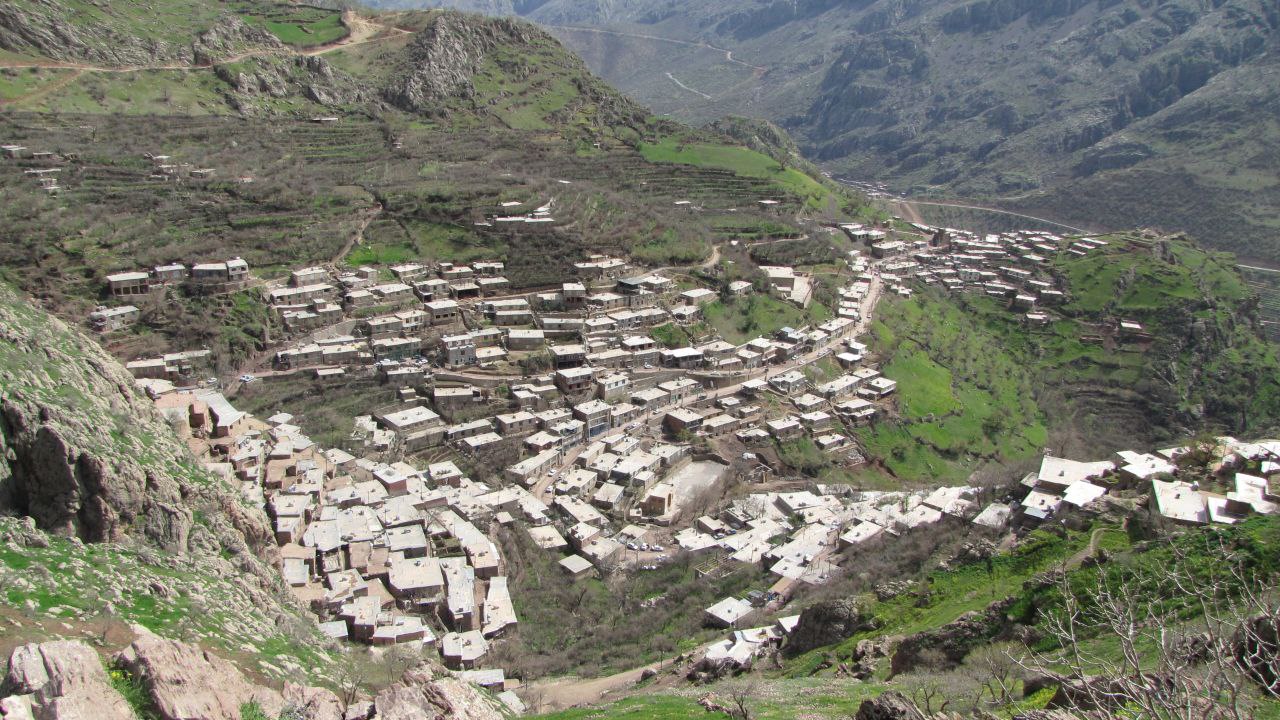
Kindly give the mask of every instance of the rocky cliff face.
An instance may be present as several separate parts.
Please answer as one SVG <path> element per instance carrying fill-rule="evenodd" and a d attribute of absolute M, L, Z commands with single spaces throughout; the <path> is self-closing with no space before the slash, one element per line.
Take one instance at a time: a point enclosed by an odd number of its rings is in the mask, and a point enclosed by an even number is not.
<path fill-rule="evenodd" d="M 472 89 L 471 79 L 488 53 L 500 44 L 513 43 L 527 46 L 537 32 L 531 25 L 511 20 L 480 21 L 461 15 L 450 13 L 437 16 L 429 26 L 419 32 L 406 51 L 403 70 L 396 75 L 382 93 L 391 104 L 412 112 L 427 111 L 448 97 L 469 94 Z"/>
<path fill-rule="evenodd" d="M 64 61 L 123 66 L 138 66 L 165 63 L 207 64 L 249 50 L 282 49 L 283 45 L 271 32 L 250 26 L 238 17 L 228 16 L 221 18 L 189 40 L 163 39 L 134 35 L 106 21 L 67 22 L 67 6 L 54 0 L 27 0 L 22 3 L 6 3 L 0 6 L 0 48 L 21 54 L 33 54 Z"/>
<path fill-rule="evenodd" d="M 231 663 L 193 645 L 144 634 L 115 656 L 103 659 L 90 645 L 79 641 L 58 641 L 23 645 L 12 652 L 0 697 L 0 717 L 21 720 L 132 720 L 136 711 L 113 686 L 103 663 L 111 665 L 113 674 L 139 688 L 139 698 L 160 720 L 243 720 L 245 706 L 256 706 L 266 717 L 302 720 L 411 720 L 446 717 L 455 720 L 503 720 L 497 704 L 475 686 L 446 676 L 438 677 L 438 667 L 424 663 L 408 671 L 403 679 L 368 702 L 353 702 L 339 698 L 330 690 L 289 683 L 281 691 L 253 683 Z"/>
<path fill-rule="evenodd" d="M 32 517 L 40 528 L 88 542 L 116 542 L 133 535 L 169 552 L 226 552 L 246 559 L 261 556 L 271 561 L 274 545 L 265 514 L 242 503 L 233 492 L 200 467 L 148 399 L 135 390 L 131 376 L 95 342 L 57 319 L 29 306 L 7 286 L 0 286 L 0 508 Z"/>

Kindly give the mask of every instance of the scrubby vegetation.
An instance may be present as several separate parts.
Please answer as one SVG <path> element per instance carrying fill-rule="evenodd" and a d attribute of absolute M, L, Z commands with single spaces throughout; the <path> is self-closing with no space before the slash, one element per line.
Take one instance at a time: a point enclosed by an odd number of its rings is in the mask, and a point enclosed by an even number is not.
<path fill-rule="evenodd" d="M 738 595 L 765 586 L 765 573 L 757 567 L 739 565 L 713 577 L 700 578 L 694 573 L 703 560 L 683 553 L 652 570 L 602 579 L 591 578 L 569 581 L 557 562 L 558 558 L 535 546 L 521 527 L 499 534 L 513 594 L 538 600 L 521 605 L 520 625 L 514 637 L 498 649 L 499 658 L 494 662 L 527 679 L 560 674 L 605 675 L 690 650 L 721 632 L 703 627 L 703 609 L 729 595 Z"/>

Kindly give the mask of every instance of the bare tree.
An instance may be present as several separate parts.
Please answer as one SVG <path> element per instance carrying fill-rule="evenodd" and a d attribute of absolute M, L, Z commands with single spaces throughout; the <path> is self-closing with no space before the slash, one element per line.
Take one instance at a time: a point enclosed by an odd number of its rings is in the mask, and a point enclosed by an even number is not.
<path fill-rule="evenodd" d="M 1280 618 L 1274 587 L 1219 539 L 1209 539 L 1212 561 L 1193 560 L 1181 545 L 1171 545 L 1172 562 L 1141 574 L 1121 576 L 1101 572 L 1086 590 L 1075 589 L 1064 572 L 1059 582 L 1063 605 L 1047 614 L 1045 625 L 1058 650 L 1047 652 L 1030 650 L 1009 657 L 1030 674 L 1060 678 L 1063 697 L 1071 709 L 1087 714 L 1094 711 L 1113 712 L 1124 707 L 1153 720 L 1243 720 L 1253 717 L 1253 707 L 1261 693 L 1276 695 L 1280 664 L 1276 651 L 1276 631 Z M 1118 648 L 1100 652 L 1087 640 L 1101 636 L 1116 641 Z"/>
<path fill-rule="evenodd" d="M 341 663 L 340 674 L 338 680 L 339 699 L 344 714 L 351 708 L 367 683 L 368 679 L 364 663 L 356 662 L 354 658 L 348 658 L 346 662 Z"/>
<path fill-rule="evenodd" d="M 1014 658 L 1017 654 L 1011 647 L 1002 645 L 984 645 L 970 652 L 965 658 L 961 670 L 977 688 L 976 706 L 985 702 L 996 708 L 1006 707 L 1013 702 L 1015 688 L 1022 672 Z"/>
<path fill-rule="evenodd" d="M 757 692 L 756 684 L 752 681 L 739 683 L 730 687 L 727 694 L 728 704 L 728 714 L 735 720 L 750 720 L 754 717 L 752 708 Z"/>

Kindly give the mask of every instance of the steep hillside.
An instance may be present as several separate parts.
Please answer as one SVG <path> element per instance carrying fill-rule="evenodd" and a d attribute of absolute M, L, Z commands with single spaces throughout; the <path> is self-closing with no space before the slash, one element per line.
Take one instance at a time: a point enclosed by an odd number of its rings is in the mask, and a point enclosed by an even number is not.
<path fill-rule="evenodd" d="M 694 263 L 708 256 L 712 242 L 738 237 L 736 228 L 768 226 L 799 234 L 816 207 L 837 219 L 865 212 L 853 195 L 716 133 L 695 131 L 653 116 L 597 79 L 552 37 L 524 22 L 438 12 L 340 17 L 350 36 L 310 50 L 266 41 L 260 49 L 221 53 L 210 66 L 192 65 L 194 55 L 122 70 L 97 39 L 118 32 L 120 49 L 150 47 L 139 5 L 79 14 L 62 5 L 36 5 L 84 41 L 38 58 L 0 57 L 0 92 L 5 96 L 0 131 L 6 142 L 55 153 L 53 160 L 22 156 L 0 162 L 0 186 L 6 194 L 0 261 L 8 278 L 77 323 L 104 298 L 106 274 L 160 264 L 244 257 L 258 279 L 269 280 L 300 264 L 358 264 L 401 257 L 459 261 L 508 257 L 507 275 L 517 290 L 556 282 L 563 265 L 593 252 L 636 255 L 656 264 Z M 136 299 L 147 324 L 160 332 L 123 332 L 108 338 L 112 352 L 129 359 L 176 347 L 209 347 L 224 370 L 265 349 L 280 330 L 251 290 L 203 298 L 176 291 Z M 189 26 L 257 22 L 291 42 L 309 34 L 290 30 L 320 11 L 294 6 L 238 4 L 219 8 L 195 2 Z M 489 222 L 505 201 L 555 206 L 554 222 L 520 227 Z M 171 157 L 174 167 L 211 169 L 211 177 L 164 176 L 146 155 Z M 662 151 L 683 142 L 716 149 L 716 158 Z M 31 173 L 57 173 L 58 193 L 45 192 Z M 12 53 L 41 51 L 35 43 L 0 37 Z M 717 222 L 718 210 L 740 208 L 733 229 Z M 167 0 L 165 10 L 176 14 L 192 2 Z M 170 50 L 183 44 L 177 27 L 168 29 Z M 756 202 L 765 198 L 783 203 L 769 212 Z M 690 212 L 674 203 L 693 202 L 704 211 Z"/>
<path fill-rule="evenodd" d="M 276 677 L 284 677 L 288 663 L 308 665 L 315 678 L 335 678 L 327 645 L 303 611 L 288 598 L 275 563 L 276 544 L 265 514 L 245 503 L 234 489 L 199 465 L 152 403 L 135 389 L 131 376 L 92 340 L 33 306 L 7 286 L 0 284 L 0 506 L 6 514 L 30 517 L 32 528 L 7 519 L 3 530 L 9 541 L 0 558 L 0 574 L 10 607 L 87 622 L 108 614 L 118 623 L 135 623 L 169 636 L 202 640 L 219 649 L 274 664 Z M 41 639 L 42 622 L 15 634 L 14 638 Z M 261 607 L 261 614 L 241 615 L 235 607 Z M 50 542 L 40 529 L 61 538 Z"/>
<path fill-rule="evenodd" d="M 0 684 L 0 704 L 7 716 L 29 706 L 35 718 L 257 718 L 248 706 L 257 705 L 272 717 L 331 720 L 366 696 L 374 699 L 363 717 L 420 717 L 429 712 L 473 720 L 502 718 L 492 699 L 427 662 L 412 669 L 393 653 L 372 654 L 341 647 L 320 633 L 312 616 L 293 597 L 281 579 L 277 546 L 266 516 L 223 480 L 200 466 L 150 399 L 141 395 L 126 371 L 94 342 L 0 283 L 0 514 L 0 623 L 5 624 L 0 655 L 9 660 L 8 675 Z"/>
<path fill-rule="evenodd" d="M 899 382 L 899 417 L 858 431 L 871 457 L 902 480 L 943 479 L 962 483 L 974 469 L 1034 459 L 1047 446 L 1059 453 L 1081 454 L 1142 444 L 1170 443 L 1205 430 L 1229 434 L 1270 434 L 1280 429 L 1280 363 L 1258 324 L 1257 300 L 1234 268 L 1232 257 L 1203 251 L 1183 239 L 1114 235 L 1105 251 L 1087 258 L 1063 257 L 1052 268 L 1072 298 L 1047 326 L 1029 326 L 1003 302 L 977 294 L 951 295 L 929 288 L 908 299 L 888 300 L 874 326 L 872 347 L 881 359 L 885 375 Z M 1145 332 L 1129 337 L 1118 329 L 1120 320 L 1139 323 Z"/>
<path fill-rule="evenodd" d="M 1190 232 L 1199 240 L 1255 260 L 1277 261 L 1280 187 L 1266 171 L 1276 153 L 1280 96 L 1275 53 L 1280 19 L 1274 4 L 1256 0 L 1093 3 L 887 0 L 719 3 L 678 3 L 665 0 L 583 3 L 552 0 L 545 3 L 444 3 L 488 11 L 518 12 L 547 25 L 609 80 L 658 110 L 700 122 L 731 114 L 767 117 L 794 134 L 811 160 L 856 179 L 885 181 L 898 191 L 981 198 L 1071 223 L 1113 229 L 1149 225 Z"/>
<path fill-rule="evenodd" d="M 1093 511 L 1068 523 L 1081 526 L 1030 531 L 1010 547 L 998 550 L 981 539 L 940 544 L 912 581 L 875 584 L 857 578 L 801 612 L 797 628 L 778 654 L 743 677 L 713 676 L 696 685 L 665 671 L 638 688 L 625 690 L 597 707 L 568 709 L 539 716 L 551 720 L 581 720 L 620 717 L 661 720 L 691 717 L 785 719 L 798 718 L 857 718 L 861 720 L 908 720 L 1006 717 L 1034 720 L 1115 717 L 1114 712 L 1091 714 L 1083 689 L 1139 671 L 1178 679 L 1188 666 L 1160 662 L 1170 657 L 1213 672 L 1205 656 L 1172 655 L 1190 635 L 1205 646 L 1212 634 L 1203 629 L 1218 616 L 1211 606 L 1206 614 L 1193 590 L 1176 588 L 1170 575 L 1210 586 L 1232 567 L 1248 574 L 1251 580 L 1227 589 L 1219 599 L 1225 606 L 1237 601 L 1242 591 L 1272 584 L 1280 571 L 1275 561 L 1280 525 L 1273 517 L 1257 517 L 1236 526 L 1197 529 L 1167 540 L 1148 540 L 1117 527 L 1115 517 L 1099 519 Z M 1227 718 L 1236 706 L 1243 717 L 1274 718 L 1280 705 L 1260 684 L 1236 684 L 1238 696 L 1215 706 L 1202 705 L 1194 690 L 1183 697 L 1197 709 L 1184 717 Z M 907 536 L 847 550 L 840 562 L 859 569 L 897 552 L 913 553 L 924 540 Z M 1108 625 L 1108 600 L 1126 603 L 1119 612 L 1168 620 L 1125 629 Z M 1075 644 L 1063 649 L 1056 628 L 1069 608 L 1075 612 Z M 1103 509 L 1117 515 L 1133 500 L 1123 500 Z M 1183 691 L 1168 686 L 1154 707 Z"/>

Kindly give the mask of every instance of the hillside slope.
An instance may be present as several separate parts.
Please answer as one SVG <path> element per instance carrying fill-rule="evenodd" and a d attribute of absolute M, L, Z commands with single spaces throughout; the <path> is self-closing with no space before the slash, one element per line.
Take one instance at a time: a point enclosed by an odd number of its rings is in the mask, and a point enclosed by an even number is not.
<path fill-rule="evenodd" d="M 451 0 L 445 4 L 485 11 L 518 12 L 547 25 L 610 81 L 660 111 L 698 122 L 733 114 L 767 117 L 795 135 L 810 158 L 853 179 L 887 181 L 896 191 L 981 198 L 1090 228 L 1117 230 L 1142 224 L 1190 232 L 1199 240 L 1259 261 L 1279 260 L 1280 187 L 1268 172 L 1280 141 L 1277 49 L 1280 14 L 1274 4 L 1257 0 L 1090 3 L 888 0 L 719 3 L 678 3 L 665 0 L 614 2 L 477 3 Z"/>
<path fill-rule="evenodd" d="M 211 647 L 277 663 L 277 674 L 286 672 L 280 661 L 310 663 L 315 678 L 334 677 L 327 645 L 303 610 L 294 604 L 280 578 L 274 537 L 264 512 L 247 504 L 234 489 L 199 465 L 151 401 L 135 388 L 132 377 L 92 340 L 34 306 L 0 282 L 0 506 L 6 514 L 30 517 L 34 529 L 26 531 L 10 518 L 3 529 L 10 540 L 23 540 L 0 554 L 0 574 L 10 605 L 85 621 L 105 613 L 171 636 L 204 639 Z M 13 636 L 42 640 L 38 623 Z M 234 607 L 260 607 L 263 612 L 242 616 Z M 42 541 L 36 528 L 62 538 Z"/>
<path fill-rule="evenodd" d="M 165 29 L 170 48 L 187 47 L 210 26 L 261 23 L 282 39 L 258 49 L 222 52 L 206 66 L 175 50 L 157 64 L 120 68 L 116 60 L 143 61 L 153 43 L 139 6 L 127 2 L 90 15 L 37 3 L 83 41 L 41 57 L 0 57 L 0 96 L 7 92 L 0 130 L 6 141 L 57 154 L 53 161 L 21 157 L 0 162 L 0 186 L 6 194 L 0 260 L 9 279 L 76 323 L 104 299 L 104 275 L 138 267 L 243 257 L 260 280 L 268 281 L 301 264 L 360 264 L 413 256 L 450 262 L 508 257 L 506 273 L 515 290 L 556 283 L 561 267 L 594 252 L 635 255 L 656 264 L 693 263 L 707 257 L 713 242 L 737 237 L 718 211 L 735 210 L 735 228 L 771 227 L 799 234 L 817 207 L 849 219 L 865 211 L 854 196 L 713 132 L 699 132 L 657 117 L 607 86 L 552 37 L 528 23 L 439 12 L 364 16 L 267 3 L 218 6 L 169 0 L 167 12 L 192 5 L 189 24 Z M 108 338 L 112 352 L 129 359 L 175 348 L 209 347 L 223 370 L 270 346 L 280 329 L 253 289 L 233 294 L 198 298 L 174 291 L 136 299 L 146 324 L 160 332 L 126 332 Z M 554 222 L 537 225 L 490 223 L 505 202 L 555 206 Z M 359 41 L 309 48 L 295 44 L 339 21 Z M 212 178 L 163 177 L 146 155 L 170 157 L 174 166 L 210 169 Z M 684 142 L 719 148 L 717 163 L 701 156 L 670 157 L 658 150 Z M 36 45 L 0 35 L 0 45 L 15 53 L 43 51 Z M 46 193 L 29 174 L 57 172 L 58 194 Z M 117 55 L 111 56 L 101 38 L 115 34 Z M 679 200 L 694 202 L 707 212 L 681 211 Z M 766 211 L 757 200 L 782 200 L 776 211 Z"/>
<path fill-rule="evenodd" d="M 1071 297 L 1045 326 L 1030 326 L 1003 301 L 978 294 L 950 294 L 925 286 L 909 299 L 892 299 L 881 307 L 870 342 L 886 375 L 899 383 L 899 416 L 857 431 L 872 459 L 903 481 L 938 480 L 965 482 L 974 470 L 1034 461 L 1046 447 L 1070 456 L 1177 442 L 1205 431 L 1231 435 L 1270 435 L 1280 430 L 1280 362 L 1259 326 L 1257 301 L 1227 255 L 1203 251 L 1180 237 L 1153 238 L 1127 234 L 1108 236 L 1108 248 L 1092 257 L 1058 257 L 1051 268 Z M 1145 331 L 1132 337 L 1119 330 L 1120 321 L 1139 323 Z"/>

